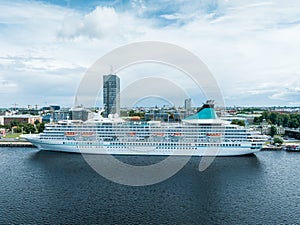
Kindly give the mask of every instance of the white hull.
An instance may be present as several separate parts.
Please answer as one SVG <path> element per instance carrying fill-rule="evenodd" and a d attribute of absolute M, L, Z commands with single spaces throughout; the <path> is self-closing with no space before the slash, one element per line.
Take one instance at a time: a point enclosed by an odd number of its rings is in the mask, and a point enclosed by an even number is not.
<path fill-rule="evenodd" d="M 213 147 L 215 148 L 207 147 L 199 147 L 192 145 L 188 147 L 182 148 L 172 148 L 174 149 L 163 148 L 157 149 L 159 148 L 149 146 L 149 147 L 140 146 L 128 147 L 112 147 L 107 143 L 101 146 L 86 146 L 82 147 L 78 145 L 63 144 L 62 142 L 56 142 L 50 143 L 42 142 L 38 139 L 26 137 L 26 139 L 34 145 L 40 150 L 54 151 L 63 152 L 75 153 L 90 154 L 100 154 L 123 155 L 142 155 L 165 156 L 173 155 L 176 156 L 230 156 L 245 155 L 254 153 L 260 151 L 260 149 L 252 149 L 246 146 L 236 147 Z"/>

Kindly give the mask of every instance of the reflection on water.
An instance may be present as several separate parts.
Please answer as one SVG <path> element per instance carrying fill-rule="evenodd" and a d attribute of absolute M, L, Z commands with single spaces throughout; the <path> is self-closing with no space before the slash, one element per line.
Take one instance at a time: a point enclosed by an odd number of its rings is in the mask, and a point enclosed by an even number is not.
<path fill-rule="evenodd" d="M 198 168 L 201 157 L 193 157 L 181 171 L 166 181 L 155 185 L 143 187 L 133 187 L 116 184 L 103 178 L 91 169 L 80 154 L 73 154 L 41 151 L 25 148 L 0 148 L 0 193 L 0 223 L 123 223 L 183 223 L 188 224 L 235 223 L 298 223 L 298 217 L 300 198 L 299 160 L 300 154 L 288 154 L 284 152 L 260 152 L 255 155 L 238 157 L 217 157 L 209 168 L 203 172 L 199 172 Z M 164 159 L 164 157 L 154 156 L 116 156 L 119 160 L 135 165 L 148 165 Z"/>

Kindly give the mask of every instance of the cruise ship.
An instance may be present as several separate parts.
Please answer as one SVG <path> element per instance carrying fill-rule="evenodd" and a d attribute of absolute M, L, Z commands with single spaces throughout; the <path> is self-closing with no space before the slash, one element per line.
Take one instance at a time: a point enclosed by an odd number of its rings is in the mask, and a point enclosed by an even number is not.
<path fill-rule="evenodd" d="M 201 156 L 229 156 L 250 154 L 260 151 L 263 144 L 266 140 L 265 136 L 259 134 L 259 133 L 241 126 L 230 124 L 230 122 L 222 120 L 218 118 L 214 108 L 214 102 L 210 100 L 205 103 L 196 114 L 190 116 L 177 123 L 166 123 L 158 121 L 127 121 L 120 118 L 104 118 L 100 116 L 85 121 L 73 120 L 60 121 L 56 123 L 47 124 L 43 133 L 22 136 L 41 150 L 58 151 L 76 153 L 124 155 L 178 155 Z"/>

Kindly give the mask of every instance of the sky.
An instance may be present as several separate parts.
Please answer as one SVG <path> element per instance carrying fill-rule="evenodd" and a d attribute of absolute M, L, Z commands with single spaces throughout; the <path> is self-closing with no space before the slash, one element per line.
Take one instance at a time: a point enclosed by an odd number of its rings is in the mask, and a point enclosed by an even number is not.
<path fill-rule="evenodd" d="M 150 1 L 140 0 L 123 1 L 45 0 L 18 1 L 2 0 L 0 4 L 0 107 L 12 107 L 15 103 L 20 107 L 31 105 L 43 106 L 53 104 L 72 107 L 77 89 L 84 74 L 98 59 L 112 50 L 130 43 L 144 41 L 160 41 L 174 44 L 193 52 L 206 64 L 216 80 L 227 106 L 300 106 L 300 0 L 270 1 L 246 0 L 199 0 L 195 1 L 173 0 Z M 185 88 L 196 107 L 202 102 L 182 72 L 162 65 L 145 65 L 141 64 L 123 70 L 118 73 L 121 79 L 121 88 L 125 89 L 129 84 L 140 79 L 152 77 L 160 77 L 172 80 Z M 179 96 L 177 91 L 163 92 L 159 98 L 178 106 L 183 104 L 184 96 Z M 137 90 L 136 102 L 143 103 L 138 100 L 148 96 L 139 96 Z M 121 99 L 121 105 L 128 106 L 125 99 Z"/>

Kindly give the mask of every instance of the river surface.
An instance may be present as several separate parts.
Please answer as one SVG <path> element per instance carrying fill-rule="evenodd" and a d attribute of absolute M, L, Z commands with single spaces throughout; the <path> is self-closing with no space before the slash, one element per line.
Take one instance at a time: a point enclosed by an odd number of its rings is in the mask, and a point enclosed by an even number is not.
<path fill-rule="evenodd" d="M 175 224 L 283 224 L 300 223 L 300 153 L 287 152 L 283 151 L 275 152 L 260 152 L 255 155 L 238 157 L 219 157 L 215 159 L 210 167 L 203 172 L 198 171 L 200 157 L 193 157 L 177 174 L 165 181 L 154 185 L 137 187 L 127 186 L 114 183 L 102 177 L 89 166 L 80 154 L 75 154 L 38 151 L 34 148 L 0 148 L 0 224 L 12 223 L 35 224 L 56 223 L 89 224 L 94 223 L 125 224 Z M 148 164 L 164 159 L 156 156 L 119 156 L 118 159 L 138 165 L 142 163 Z"/>

